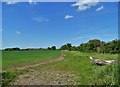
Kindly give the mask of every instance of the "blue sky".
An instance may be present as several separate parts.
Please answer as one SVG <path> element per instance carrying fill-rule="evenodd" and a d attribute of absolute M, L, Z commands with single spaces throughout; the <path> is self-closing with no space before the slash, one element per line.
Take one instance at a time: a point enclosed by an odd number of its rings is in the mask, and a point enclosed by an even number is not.
<path fill-rule="evenodd" d="M 67 2 L 61 3 L 57 2 L 51 3 L 53 2 L 48 3 L 44 3 L 40 2 L 35 4 L 23 3 L 24 2 L 20 3 L 14 4 L 9 4 L 3 3 L 2 13 L 3 21 L 3 26 L 2 30 L 3 40 L 2 39 L 3 44 L 3 48 L 12 47 L 29 48 L 33 47 L 37 48 L 44 47 L 52 46 L 54 45 L 58 47 L 66 43 L 71 43 L 74 45 L 78 45 L 92 39 L 99 39 L 103 41 L 110 41 L 118 38 L 118 10 L 117 3 L 100 3 L 100 2 L 96 5 L 88 7 L 83 10 L 77 6 L 73 6 L 74 2 Z"/>

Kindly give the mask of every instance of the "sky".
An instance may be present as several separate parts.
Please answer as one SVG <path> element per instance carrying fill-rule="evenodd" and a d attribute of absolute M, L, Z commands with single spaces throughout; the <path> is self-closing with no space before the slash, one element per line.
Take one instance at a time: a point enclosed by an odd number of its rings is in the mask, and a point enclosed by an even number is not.
<path fill-rule="evenodd" d="M 82 43 L 84 43 L 92 39 L 99 39 L 106 42 L 111 41 L 118 38 L 118 8 L 117 3 L 113 2 L 111 2 L 87 3 L 83 4 L 74 2 L 42 2 L 32 3 L 23 2 L 19 3 L 3 3 L 2 6 L 2 29 L 0 32 L 2 32 L 2 48 L 16 47 L 25 48 L 46 48 L 49 46 L 54 46 L 54 44 L 58 48 L 62 45 L 67 43 L 71 43 L 73 45 L 77 46 Z"/>

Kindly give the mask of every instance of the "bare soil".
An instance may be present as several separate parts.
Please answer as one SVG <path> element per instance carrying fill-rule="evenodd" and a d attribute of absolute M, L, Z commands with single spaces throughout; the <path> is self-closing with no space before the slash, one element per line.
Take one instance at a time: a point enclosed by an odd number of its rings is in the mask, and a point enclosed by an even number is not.
<path fill-rule="evenodd" d="M 49 61 L 40 62 L 39 64 L 31 65 L 19 68 L 16 69 L 27 69 L 27 72 L 22 74 L 17 77 L 15 81 L 11 82 L 10 85 L 76 85 L 76 79 L 77 79 L 74 73 L 70 72 L 62 71 L 58 71 L 51 68 L 53 67 L 49 68 L 51 67 L 46 67 L 40 70 L 37 70 L 33 68 L 35 67 L 43 64 L 47 64 L 55 62 L 59 62 L 63 60 L 64 59 L 61 55 L 59 58 L 49 60 Z"/>
<path fill-rule="evenodd" d="M 72 73 L 66 72 L 62 71 L 64 72 L 59 71 L 49 70 L 39 71 L 32 69 L 31 69 L 26 73 L 18 76 L 18 77 L 15 81 L 10 84 L 11 85 L 75 85 L 76 83 L 75 79 L 76 81 L 76 79 L 74 74 Z"/>

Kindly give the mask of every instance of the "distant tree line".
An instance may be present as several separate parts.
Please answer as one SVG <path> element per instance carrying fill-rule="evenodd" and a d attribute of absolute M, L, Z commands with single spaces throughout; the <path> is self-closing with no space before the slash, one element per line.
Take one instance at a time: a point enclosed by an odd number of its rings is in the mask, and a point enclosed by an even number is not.
<path fill-rule="evenodd" d="M 57 50 L 56 46 L 51 46 L 53 47 L 43 48 L 32 48 L 20 49 L 19 47 L 11 48 L 7 48 L 3 50 L 7 51 L 21 51 L 34 50 Z"/>
<path fill-rule="evenodd" d="M 120 40 L 117 40 L 117 39 L 110 42 L 107 42 L 101 41 L 97 39 L 92 39 L 94 40 L 90 40 L 86 43 L 83 43 L 78 46 L 72 46 L 72 44 L 71 43 L 67 43 L 67 44 L 61 46 L 59 50 L 66 50 L 73 51 L 88 52 L 104 53 L 112 53 L 110 54 L 120 53 Z M 44 48 L 33 48 L 21 49 L 17 47 L 15 48 L 7 48 L 4 50 L 9 51 L 17 51 L 32 50 L 58 50 L 56 47 L 57 46 L 50 46 L 52 47 Z"/>
<path fill-rule="evenodd" d="M 14 51 L 12 50 L 17 51 L 21 49 L 17 47 L 15 48 L 7 48 L 4 50 L 9 51 Z"/>
<path fill-rule="evenodd" d="M 89 40 L 87 43 L 83 43 L 78 46 L 73 46 L 69 43 L 66 44 L 60 47 L 60 50 L 65 50 L 74 51 L 89 52 L 104 53 L 112 53 L 110 54 L 120 53 L 120 40 L 114 40 L 110 42 L 104 42 L 97 39 L 92 39 L 94 40 Z"/>

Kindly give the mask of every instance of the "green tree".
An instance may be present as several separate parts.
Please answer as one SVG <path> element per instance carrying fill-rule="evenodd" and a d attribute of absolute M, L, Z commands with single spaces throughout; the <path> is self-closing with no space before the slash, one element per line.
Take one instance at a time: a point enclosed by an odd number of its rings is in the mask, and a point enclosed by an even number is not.
<path fill-rule="evenodd" d="M 66 44 L 61 46 L 60 49 L 61 50 L 69 50 L 70 52 L 72 45 L 69 43 Z"/>
<path fill-rule="evenodd" d="M 52 46 L 51 49 L 52 50 L 56 50 L 56 46 Z"/>
<path fill-rule="evenodd" d="M 51 50 L 51 48 L 49 47 L 46 49 Z"/>

